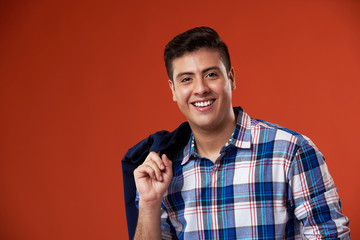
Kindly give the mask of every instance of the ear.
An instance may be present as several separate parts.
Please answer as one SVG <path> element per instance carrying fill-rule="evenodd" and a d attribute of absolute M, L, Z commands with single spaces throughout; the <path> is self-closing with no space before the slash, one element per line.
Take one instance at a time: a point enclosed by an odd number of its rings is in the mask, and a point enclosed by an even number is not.
<path fill-rule="evenodd" d="M 173 81 L 172 81 L 169 79 L 168 81 L 170 89 L 171 89 L 173 97 L 173 101 L 177 102 L 175 101 L 177 101 L 176 98 L 175 91 L 175 87 Z"/>
<path fill-rule="evenodd" d="M 232 91 L 236 89 L 235 73 L 234 69 L 232 66 L 231 68 L 228 75 L 230 81 L 231 87 L 231 89 Z"/>

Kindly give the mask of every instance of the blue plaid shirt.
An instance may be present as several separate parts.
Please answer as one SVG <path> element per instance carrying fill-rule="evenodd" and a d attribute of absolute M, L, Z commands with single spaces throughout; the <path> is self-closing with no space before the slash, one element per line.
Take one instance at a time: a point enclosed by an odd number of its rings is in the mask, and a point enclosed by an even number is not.
<path fill-rule="evenodd" d="M 173 162 L 173 178 L 162 203 L 161 227 L 163 239 L 325 239 L 350 239 L 349 220 L 342 214 L 339 197 L 322 155 L 310 139 L 300 134 L 270 123 L 260 120 L 252 119 L 240 108 L 234 108 L 238 116 L 236 127 L 230 140 L 222 149 L 218 158 L 214 164 L 210 159 L 203 158 L 196 153 L 193 135 L 183 150 L 179 152 Z"/>

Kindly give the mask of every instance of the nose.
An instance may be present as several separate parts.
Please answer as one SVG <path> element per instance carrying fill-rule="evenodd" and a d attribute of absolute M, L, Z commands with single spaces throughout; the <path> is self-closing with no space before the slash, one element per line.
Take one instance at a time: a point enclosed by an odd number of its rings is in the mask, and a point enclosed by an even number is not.
<path fill-rule="evenodd" d="M 194 82 L 194 93 L 200 95 L 208 93 L 210 90 L 210 89 L 206 80 L 201 78 L 202 79 L 196 79 Z"/>

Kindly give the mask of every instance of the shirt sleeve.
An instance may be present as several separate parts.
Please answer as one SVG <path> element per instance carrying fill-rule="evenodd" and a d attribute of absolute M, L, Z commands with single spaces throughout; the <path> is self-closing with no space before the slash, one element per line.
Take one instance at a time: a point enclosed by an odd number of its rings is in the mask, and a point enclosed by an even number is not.
<path fill-rule="evenodd" d="M 309 138 L 301 143 L 295 155 L 290 167 L 289 177 L 290 203 L 293 207 L 295 216 L 302 224 L 302 234 L 307 239 L 350 239 L 349 219 L 342 214 L 340 200 L 332 178 L 329 172 L 323 156 Z"/>
<path fill-rule="evenodd" d="M 161 227 L 162 239 L 170 240 L 177 239 L 175 232 L 175 231 L 172 225 L 169 217 L 167 212 L 165 211 L 163 207 L 161 209 Z"/>

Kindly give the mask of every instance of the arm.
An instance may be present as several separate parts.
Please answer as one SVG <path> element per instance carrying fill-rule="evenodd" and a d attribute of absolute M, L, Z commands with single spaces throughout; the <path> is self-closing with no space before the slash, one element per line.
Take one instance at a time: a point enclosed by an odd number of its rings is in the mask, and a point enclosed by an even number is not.
<path fill-rule="evenodd" d="M 139 166 L 134 172 L 134 176 L 137 190 L 138 190 L 140 200 L 139 203 L 139 217 L 134 239 L 136 240 L 145 239 L 161 239 L 160 214 L 161 216 L 161 203 L 164 195 L 169 185 L 172 178 L 172 163 L 165 154 L 160 158 L 159 153 L 151 152 L 147 157 L 142 165 Z"/>
<path fill-rule="evenodd" d="M 350 239 L 350 231 L 348 227 L 349 221 L 347 217 L 342 214 L 340 204 L 340 199 L 323 157 L 309 138 L 308 140 L 301 143 L 300 147 L 296 153 L 290 168 L 290 175 L 289 188 L 291 197 L 290 201 L 293 207 L 295 215 L 299 221 L 301 221 L 303 225 L 302 233 L 306 239 Z"/>

